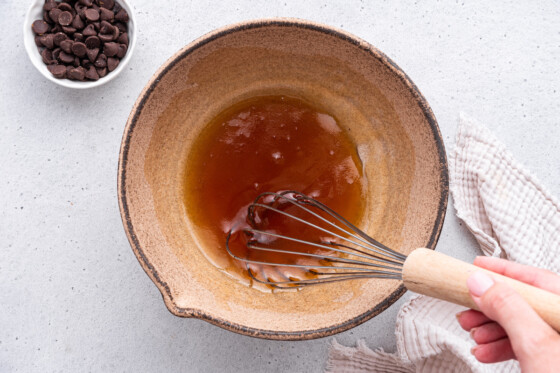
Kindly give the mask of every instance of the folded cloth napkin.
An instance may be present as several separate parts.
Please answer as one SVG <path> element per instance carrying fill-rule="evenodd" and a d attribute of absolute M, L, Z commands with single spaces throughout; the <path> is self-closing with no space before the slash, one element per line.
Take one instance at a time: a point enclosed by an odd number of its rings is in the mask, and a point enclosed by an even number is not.
<path fill-rule="evenodd" d="M 541 185 L 537 179 L 522 167 L 486 127 L 461 114 L 454 152 L 449 156 L 450 174 L 450 187 L 458 217 L 463 220 L 478 242 L 485 255 L 496 256 L 560 273 L 560 203 Z M 334 340 L 329 353 L 326 372 L 368 372 L 516 372 L 520 369 L 516 360 L 490 365 L 480 363 L 471 355 L 470 350 L 474 345 L 467 332 L 462 331 L 454 315 L 466 308 L 422 295 L 415 295 L 401 307 L 397 316 L 396 327 L 397 352 L 393 354 L 384 352 L 381 348 L 373 352 L 360 340 L 355 348 L 343 347 Z"/>

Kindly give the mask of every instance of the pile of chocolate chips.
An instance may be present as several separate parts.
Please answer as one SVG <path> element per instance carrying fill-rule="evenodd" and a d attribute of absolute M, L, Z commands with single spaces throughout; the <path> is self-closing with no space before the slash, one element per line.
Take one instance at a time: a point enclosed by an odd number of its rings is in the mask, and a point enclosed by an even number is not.
<path fill-rule="evenodd" d="M 43 9 L 43 18 L 33 22 L 32 29 L 36 35 L 35 42 L 48 69 L 55 78 L 82 81 L 87 80 L 94 81 L 105 76 L 116 68 L 122 58 L 126 55 L 129 43 L 127 28 L 129 17 L 127 12 L 115 0 L 46 0 Z"/>

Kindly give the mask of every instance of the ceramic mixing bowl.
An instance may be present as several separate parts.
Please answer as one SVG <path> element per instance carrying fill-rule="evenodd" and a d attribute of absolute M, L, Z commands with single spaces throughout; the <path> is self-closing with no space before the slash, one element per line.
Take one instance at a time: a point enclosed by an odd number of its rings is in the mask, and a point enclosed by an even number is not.
<path fill-rule="evenodd" d="M 187 154 L 201 130 L 219 113 L 233 104 L 254 96 L 283 95 L 300 98 L 332 114 L 345 129 L 358 148 L 367 182 L 363 229 L 381 242 L 405 254 L 418 247 L 434 248 L 443 223 L 448 198 L 448 182 L 446 157 L 440 133 L 433 113 L 418 89 L 398 66 L 381 52 L 366 42 L 345 32 L 326 26 L 296 19 L 273 19 L 252 21 L 223 28 L 204 36 L 181 49 L 158 70 L 144 88 L 131 112 L 123 137 L 118 172 L 118 194 L 123 223 L 133 250 L 143 268 L 158 287 L 169 310 L 177 316 L 199 318 L 234 332 L 262 338 L 293 340 L 323 337 L 349 329 L 375 316 L 395 302 L 406 291 L 400 281 L 372 279 L 310 287 L 298 292 L 262 292 L 236 281 L 210 263 L 199 246 L 199 233 L 188 217 L 183 197 L 183 184 Z"/>

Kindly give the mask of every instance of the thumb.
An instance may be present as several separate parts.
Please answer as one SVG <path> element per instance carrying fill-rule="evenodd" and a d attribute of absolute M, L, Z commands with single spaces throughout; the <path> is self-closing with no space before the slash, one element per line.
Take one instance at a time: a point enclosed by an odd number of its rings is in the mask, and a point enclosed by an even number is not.
<path fill-rule="evenodd" d="M 519 359 L 534 357 L 538 352 L 539 345 L 550 338 L 555 332 L 514 289 L 502 282 L 497 282 L 484 272 L 474 272 L 467 280 L 467 285 L 474 301 L 485 315 L 500 324 L 506 332 L 511 342 L 513 350 Z"/>

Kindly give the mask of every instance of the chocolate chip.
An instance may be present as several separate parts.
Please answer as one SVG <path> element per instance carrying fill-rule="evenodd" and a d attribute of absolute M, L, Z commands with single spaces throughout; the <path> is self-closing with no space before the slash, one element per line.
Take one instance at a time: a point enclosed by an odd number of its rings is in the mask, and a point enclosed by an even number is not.
<path fill-rule="evenodd" d="M 72 46 L 72 52 L 73 52 L 75 56 L 82 57 L 83 57 L 86 55 L 87 49 L 85 44 L 81 42 L 75 42 Z"/>
<path fill-rule="evenodd" d="M 95 81 L 99 79 L 100 77 L 95 67 L 94 66 L 90 66 L 85 75 L 85 79 L 86 78 L 90 80 L 94 80 Z"/>
<path fill-rule="evenodd" d="M 62 12 L 63 11 L 57 8 L 55 8 L 49 11 L 49 16 L 53 22 L 57 23 L 58 22 L 58 18 Z"/>
<path fill-rule="evenodd" d="M 53 26 L 51 30 L 52 33 L 55 34 L 62 31 L 62 26 L 61 26 L 57 24 Z"/>
<path fill-rule="evenodd" d="M 107 75 L 108 71 L 106 67 L 102 68 L 96 68 L 96 70 L 100 77 L 101 78 Z"/>
<path fill-rule="evenodd" d="M 103 34 L 111 34 L 113 31 L 113 27 L 110 23 L 106 21 L 102 21 L 100 25 L 99 32 Z"/>
<path fill-rule="evenodd" d="M 118 28 L 112 25 L 108 22 L 106 21 L 102 21 L 100 26 L 99 33 L 99 37 L 103 42 L 107 42 L 118 39 L 119 33 L 120 33 Z"/>
<path fill-rule="evenodd" d="M 65 33 L 61 32 L 59 32 L 54 35 L 54 40 L 53 38 L 54 43 L 56 46 L 60 46 L 60 43 L 63 41 L 68 39 L 68 37 Z"/>
<path fill-rule="evenodd" d="M 74 6 L 74 8 L 79 16 L 81 17 L 79 18 L 85 19 L 85 11 L 87 8 L 88 7 L 84 5 L 79 3 L 75 3 Z"/>
<path fill-rule="evenodd" d="M 87 53 L 88 58 L 92 63 L 95 62 L 99 52 L 99 48 L 95 48 L 93 49 L 88 49 L 86 53 Z"/>
<path fill-rule="evenodd" d="M 122 9 L 122 6 L 118 3 L 116 1 L 112 9 L 113 12 L 116 13 Z"/>
<path fill-rule="evenodd" d="M 85 44 L 88 49 L 90 49 L 99 48 L 101 45 L 99 38 L 96 36 L 90 36 L 85 40 Z"/>
<path fill-rule="evenodd" d="M 95 30 L 99 30 L 100 26 L 100 22 L 93 22 L 92 25 L 94 26 Z"/>
<path fill-rule="evenodd" d="M 66 3 L 59 3 L 57 8 L 63 11 L 63 12 L 66 11 L 71 12 L 72 10 L 72 8 L 70 4 Z"/>
<path fill-rule="evenodd" d="M 50 25 L 54 24 L 55 23 L 51 20 L 49 15 L 47 11 L 43 11 L 43 20 L 49 24 Z"/>
<path fill-rule="evenodd" d="M 33 22 L 32 26 L 32 30 L 35 34 L 40 35 L 41 35 L 49 31 L 50 28 L 48 24 L 43 20 L 37 20 Z"/>
<path fill-rule="evenodd" d="M 80 42 L 84 40 L 84 35 L 81 33 L 76 32 L 73 36 L 74 40 L 74 41 L 78 41 Z"/>
<path fill-rule="evenodd" d="M 101 32 L 98 36 L 101 41 L 105 43 L 113 40 L 113 35 L 111 34 L 101 34 Z"/>
<path fill-rule="evenodd" d="M 70 35 L 76 32 L 77 30 L 75 28 L 67 26 L 62 26 L 62 29 L 65 33 Z"/>
<path fill-rule="evenodd" d="M 87 37 L 88 36 L 97 35 L 97 33 L 95 30 L 94 26 L 91 24 L 89 25 L 87 25 L 83 30 L 83 35 Z"/>
<path fill-rule="evenodd" d="M 54 35 L 52 34 L 47 34 L 42 36 L 41 35 L 40 39 L 43 46 L 49 49 L 53 49 L 54 47 Z"/>
<path fill-rule="evenodd" d="M 48 69 L 55 78 L 62 79 L 66 77 L 67 70 L 66 66 L 62 65 L 50 65 L 46 67 L 48 68 Z"/>
<path fill-rule="evenodd" d="M 117 55 L 117 57 L 122 58 L 126 55 L 127 49 L 127 45 L 123 44 L 119 44 Z"/>
<path fill-rule="evenodd" d="M 112 38 L 113 40 L 117 40 L 120 34 L 120 32 L 118 28 L 114 26 L 113 27 L 113 31 Z"/>
<path fill-rule="evenodd" d="M 43 62 L 47 65 L 53 64 L 56 63 L 56 59 L 55 61 L 52 54 L 52 51 L 48 49 L 44 49 L 41 53 L 41 55 Z"/>
<path fill-rule="evenodd" d="M 64 11 L 60 13 L 60 14 L 57 21 L 62 26 L 67 26 L 71 24 L 73 19 L 72 14 L 68 11 Z"/>
<path fill-rule="evenodd" d="M 127 26 L 124 24 L 120 22 L 116 22 L 114 25 L 118 28 L 121 33 L 123 33 L 127 32 Z"/>
<path fill-rule="evenodd" d="M 63 51 L 61 51 L 58 57 L 58 59 L 62 62 L 69 64 L 74 62 L 74 56 Z"/>
<path fill-rule="evenodd" d="M 70 71 L 71 70 L 75 68 L 71 65 L 67 65 L 69 66 L 66 66 L 67 72 L 67 76 Z"/>
<path fill-rule="evenodd" d="M 111 72 L 116 69 L 119 64 L 120 60 L 118 58 L 110 57 L 107 59 L 107 63 L 108 71 Z"/>
<path fill-rule="evenodd" d="M 103 20 L 112 22 L 114 19 L 115 14 L 110 10 L 106 8 L 102 7 L 101 9 L 100 7 L 100 19 Z"/>
<path fill-rule="evenodd" d="M 118 52 L 119 48 L 119 44 L 118 44 L 114 42 L 109 42 L 104 44 L 103 53 L 104 54 L 108 57 L 112 57 L 115 56 Z"/>
<path fill-rule="evenodd" d="M 118 21 L 125 23 L 129 22 L 129 18 L 128 14 L 124 8 L 120 10 L 119 10 L 115 16 L 115 20 Z"/>
<path fill-rule="evenodd" d="M 79 58 L 78 57 L 74 57 L 73 65 L 76 67 L 80 66 L 81 64 L 81 62 Z"/>
<path fill-rule="evenodd" d="M 53 59 L 58 60 L 59 60 L 59 56 L 62 51 L 61 48 L 58 48 L 54 49 L 52 53 L 53 57 Z"/>
<path fill-rule="evenodd" d="M 87 59 L 82 59 L 81 62 L 81 66 L 83 66 L 86 70 L 90 68 L 89 67 L 93 66 L 92 62 Z"/>
<path fill-rule="evenodd" d="M 129 43 L 128 34 L 125 32 L 121 34 L 117 40 L 119 43 L 124 44 L 128 46 Z"/>
<path fill-rule="evenodd" d="M 75 15 L 75 16 L 72 22 L 72 27 L 77 28 L 75 29 L 80 29 L 80 30 L 84 28 L 85 26 L 84 22 L 83 21 L 79 15 Z"/>
<path fill-rule="evenodd" d="M 68 71 L 68 78 L 74 80 L 83 81 L 85 78 L 85 70 L 83 67 L 79 66 Z"/>
<path fill-rule="evenodd" d="M 35 36 L 34 39 L 35 43 L 37 47 L 41 47 L 45 46 L 41 43 L 41 38 L 43 37 L 39 36 Z"/>
<path fill-rule="evenodd" d="M 98 67 L 102 68 L 107 66 L 107 59 L 106 55 L 100 53 L 94 63 L 95 66 Z"/>
<path fill-rule="evenodd" d="M 113 8 L 115 3 L 114 0 L 99 0 L 97 1 L 99 5 L 99 6 L 107 9 L 111 9 Z"/>
<path fill-rule="evenodd" d="M 72 46 L 74 42 L 71 40 L 65 40 L 60 43 L 60 47 L 64 52 L 68 53 L 72 53 Z"/>
<path fill-rule="evenodd" d="M 100 15 L 99 16 L 99 12 L 94 9 L 90 8 L 91 9 L 86 9 L 84 13 L 85 13 L 85 16 L 88 21 L 94 22 L 98 20 Z"/>
<path fill-rule="evenodd" d="M 57 7 L 58 4 L 53 0 L 47 0 L 43 6 L 43 10 L 48 12 L 49 11 Z"/>
<path fill-rule="evenodd" d="M 93 5 L 93 0 L 79 0 L 79 3 L 85 6 L 90 7 Z"/>

